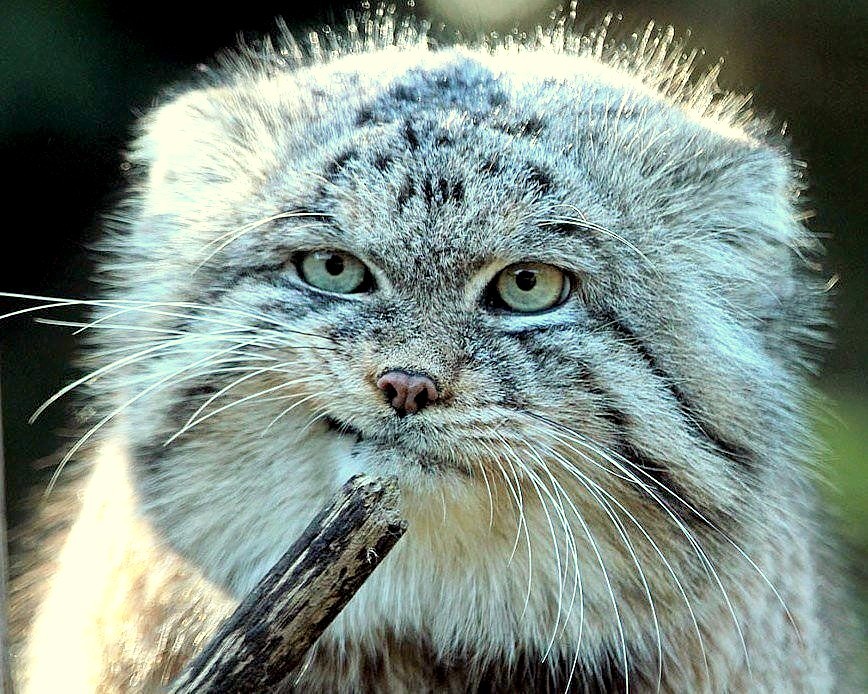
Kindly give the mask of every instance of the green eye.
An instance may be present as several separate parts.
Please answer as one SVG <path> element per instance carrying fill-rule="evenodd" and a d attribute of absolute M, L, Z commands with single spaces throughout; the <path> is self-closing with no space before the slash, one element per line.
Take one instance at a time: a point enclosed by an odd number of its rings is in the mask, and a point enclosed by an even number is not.
<path fill-rule="evenodd" d="M 570 280 L 564 272 L 552 266 L 539 263 L 519 263 L 507 267 L 496 276 L 493 287 L 496 303 L 509 310 L 521 313 L 534 313 L 546 311 L 562 303 L 566 298 L 570 289 Z"/>
<path fill-rule="evenodd" d="M 363 291 L 368 283 L 368 273 L 364 264 L 352 255 L 328 250 L 318 250 L 306 253 L 301 256 L 298 266 L 302 279 L 309 284 L 324 291 L 346 294 Z"/>

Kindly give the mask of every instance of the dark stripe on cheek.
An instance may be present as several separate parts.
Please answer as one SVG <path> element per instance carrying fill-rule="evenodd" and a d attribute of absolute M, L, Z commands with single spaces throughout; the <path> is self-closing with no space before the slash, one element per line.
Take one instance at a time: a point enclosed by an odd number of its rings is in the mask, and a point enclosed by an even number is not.
<path fill-rule="evenodd" d="M 632 422 L 629 415 L 614 404 L 615 400 L 611 392 L 606 389 L 595 376 L 587 363 L 580 361 L 578 367 L 578 377 L 585 391 L 596 396 L 595 404 L 598 409 L 597 414 L 612 425 L 619 433 L 625 430 Z"/>
<path fill-rule="evenodd" d="M 281 260 L 274 262 L 261 264 L 253 266 L 247 266 L 233 269 L 221 276 L 214 275 L 210 280 L 206 291 L 208 298 L 215 299 L 247 280 L 264 280 L 270 275 L 286 270 L 287 261 Z"/>
<path fill-rule="evenodd" d="M 165 413 L 165 419 L 169 427 L 177 430 L 186 424 L 189 419 L 210 397 L 218 392 L 218 386 L 204 381 L 199 383 L 183 386 L 173 396 L 175 400 Z M 156 446 L 162 449 L 162 455 L 172 446 L 162 448 L 161 442 Z M 219 375 L 215 374 L 209 377 L 218 379 Z M 215 402 L 215 406 L 220 404 Z M 203 411 L 202 415 L 207 414 Z M 191 435 L 196 436 L 195 432 Z M 208 376 L 201 377 L 208 378 Z"/>
<path fill-rule="evenodd" d="M 200 399 L 204 400 L 213 395 L 218 391 L 217 387 L 209 383 L 200 383 L 202 384 L 193 385 L 182 388 L 180 395 L 181 399 L 185 401 L 193 399 Z"/>
<path fill-rule="evenodd" d="M 693 432 L 708 442 L 716 453 L 736 464 L 741 469 L 748 472 L 755 472 L 755 458 L 748 449 L 728 441 L 721 436 L 710 423 L 704 421 L 686 394 L 676 384 L 666 371 L 662 369 L 648 346 L 627 325 L 611 312 L 601 312 L 594 317 L 616 332 L 635 349 L 645 362 L 652 373 L 664 382 L 676 401 L 684 419 Z"/>
<path fill-rule="evenodd" d="M 248 280 L 266 282 L 273 284 L 277 281 L 275 276 L 286 271 L 287 267 L 291 260 L 290 254 L 277 252 L 275 260 L 258 264 L 242 265 L 230 268 L 210 269 L 206 273 L 203 268 L 195 278 L 202 278 L 197 287 L 201 290 L 196 297 L 198 301 L 212 306 L 221 297 L 241 284 Z"/>
<path fill-rule="evenodd" d="M 650 459 L 631 444 L 622 439 L 614 447 L 617 453 L 629 462 L 625 467 L 636 478 L 632 485 L 657 506 L 663 505 L 686 525 L 695 525 L 702 520 L 694 509 L 709 519 L 710 513 L 701 508 L 685 489 L 674 480 L 668 467 L 663 462 Z"/>
<path fill-rule="evenodd" d="M 342 301 L 314 290 L 309 290 L 287 281 L 278 279 L 273 285 L 296 294 L 292 299 L 283 300 L 278 298 L 257 305 L 256 310 L 265 315 L 280 319 L 290 318 L 297 319 L 305 316 L 315 310 L 325 310 Z M 273 330 L 280 328 L 267 320 L 250 322 L 251 328 L 260 328 L 264 330 Z"/>
<path fill-rule="evenodd" d="M 630 463 L 620 462 L 638 478 L 634 486 L 650 499 L 656 498 L 660 501 L 654 501 L 655 505 L 662 503 L 685 523 L 694 522 L 699 519 L 690 509 L 688 505 L 697 507 L 684 489 L 674 481 L 668 468 L 665 463 L 651 460 L 632 445 L 626 441 L 627 430 L 631 423 L 631 416 L 616 406 L 614 397 L 600 382 L 592 372 L 589 365 L 583 361 L 579 361 L 577 377 L 585 391 L 596 396 L 596 414 L 611 424 L 616 431 L 615 439 L 618 443 L 614 447 L 615 451 Z"/>
<path fill-rule="evenodd" d="M 602 403 L 598 403 L 600 410 L 600 416 L 607 421 L 614 427 L 620 431 L 624 430 L 632 423 L 629 415 L 622 410 L 612 405 L 610 400 L 604 399 Z M 589 388 L 590 393 L 594 391 Z"/>
<path fill-rule="evenodd" d="M 169 448 L 162 445 L 163 440 L 154 441 L 138 443 L 139 442 L 131 442 L 130 447 L 130 451 L 133 461 L 134 474 L 138 477 L 148 476 L 158 473 L 162 465 L 163 459 L 167 454 Z"/>

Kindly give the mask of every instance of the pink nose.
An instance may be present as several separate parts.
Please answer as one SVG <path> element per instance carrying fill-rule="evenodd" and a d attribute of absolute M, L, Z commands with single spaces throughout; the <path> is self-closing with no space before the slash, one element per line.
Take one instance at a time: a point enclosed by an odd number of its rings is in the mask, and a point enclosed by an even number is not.
<path fill-rule="evenodd" d="M 376 384 L 385 394 L 389 403 L 397 412 L 399 416 L 419 411 L 438 398 L 439 394 L 433 381 L 423 374 L 413 374 L 398 370 L 391 370 L 384 374 L 378 379 Z"/>

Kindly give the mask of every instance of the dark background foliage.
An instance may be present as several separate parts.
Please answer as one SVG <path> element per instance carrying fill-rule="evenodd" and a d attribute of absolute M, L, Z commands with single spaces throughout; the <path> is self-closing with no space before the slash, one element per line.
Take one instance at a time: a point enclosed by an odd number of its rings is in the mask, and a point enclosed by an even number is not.
<path fill-rule="evenodd" d="M 165 86 L 187 79 L 196 64 L 211 61 L 216 51 L 237 45 L 239 33 L 254 38 L 275 29 L 274 18 L 281 14 L 292 28 L 315 28 L 344 21 L 343 3 L 307 3 L 303 11 L 289 2 L 243 2 L 220 11 L 218 5 L 155 1 L 126 3 L 89 0 L 4 0 L 0 5 L 0 160 L 3 164 L 0 264 L 0 291 L 81 297 L 93 294 L 87 245 L 98 233 L 100 213 L 108 210 L 123 183 L 122 152 L 136 117 L 158 100 Z M 868 416 L 866 289 L 866 148 L 868 37 L 868 2 L 862 0 L 589 0 L 579 6 L 579 14 L 597 18 L 610 9 L 623 14 L 622 30 L 640 29 L 648 19 L 692 32 L 690 44 L 707 49 L 707 62 L 725 57 L 722 86 L 753 93 L 756 108 L 785 123 L 796 156 L 808 162 L 809 199 L 816 216 L 809 224 L 824 237 L 828 252 L 828 276 L 840 275 L 835 298 L 836 342 L 816 383 L 831 400 L 820 409 L 828 415 L 817 428 L 830 447 L 824 493 L 839 522 L 858 585 L 864 590 L 868 537 L 868 473 L 866 467 Z M 0 324 L 0 362 L 8 494 L 12 522 L 19 520 L 26 487 L 46 479 L 37 462 L 69 442 L 62 434 L 69 412 L 55 407 L 34 425 L 26 424 L 29 414 L 73 375 L 68 364 L 76 343 L 69 330 L 17 319 Z M 536 0 L 418 0 L 416 13 L 445 21 L 472 37 L 482 28 L 508 31 L 516 22 L 526 28 L 546 19 L 554 5 Z M 1 300 L 0 312 L 17 305 Z"/>

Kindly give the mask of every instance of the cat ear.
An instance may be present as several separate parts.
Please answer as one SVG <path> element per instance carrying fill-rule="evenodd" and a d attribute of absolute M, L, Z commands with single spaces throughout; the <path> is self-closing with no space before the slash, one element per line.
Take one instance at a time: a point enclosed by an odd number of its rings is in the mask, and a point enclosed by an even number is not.
<path fill-rule="evenodd" d="M 218 176 L 220 160 L 214 158 L 214 151 L 220 149 L 220 143 L 225 139 L 225 130 L 219 107 L 221 89 L 196 89 L 176 97 L 147 114 L 140 123 L 140 135 L 134 142 L 130 157 L 132 162 L 145 168 L 148 176 L 147 187 L 159 188 L 193 176 L 204 179 L 210 176 Z"/>
<path fill-rule="evenodd" d="M 129 156 L 131 163 L 141 170 L 145 179 L 140 189 L 146 214 L 183 214 L 185 210 L 220 208 L 249 196 L 255 184 L 263 179 L 270 160 L 270 145 L 275 139 L 273 124 L 265 122 L 265 114 L 250 105 L 255 102 L 246 91 L 236 88 L 216 86 L 192 90 L 176 97 L 154 110 L 141 121 L 139 137 L 135 141 Z"/>
<path fill-rule="evenodd" d="M 798 200 L 802 187 L 800 172 L 783 150 L 743 137 L 721 137 L 712 133 L 683 164 L 674 166 L 660 185 L 669 191 L 663 209 L 674 237 L 672 247 L 684 258 L 702 257 L 703 270 L 728 305 L 738 307 L 742 314 L 741 319 L 754 321 L 773 352 L 786 352 L 797 359 L 802 356 L 799 344 L 816 335 L 825 301 L 817 274 L 822 249 L 816 238 L 803 225 L 804 214 Z"/>

